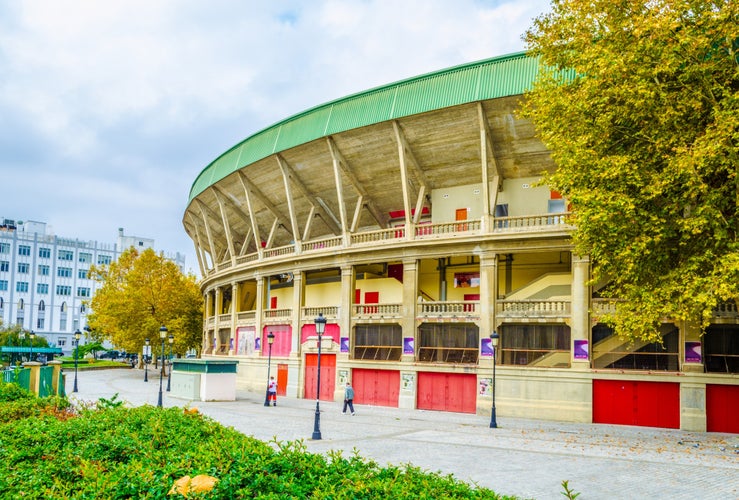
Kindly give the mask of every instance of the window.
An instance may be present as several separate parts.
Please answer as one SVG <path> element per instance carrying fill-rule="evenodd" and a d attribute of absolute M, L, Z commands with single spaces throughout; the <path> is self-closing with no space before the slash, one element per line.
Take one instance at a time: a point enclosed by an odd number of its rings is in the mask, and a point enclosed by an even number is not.
<path fill-rule="evenodd" d="M 88 253 L 85 253 L 81 252 L 78 257 L 78 261 L 81 263 L 90 263 L 92 260 L 92 254 Z"/>
<path fill-rule="evenodd" d="M 73 251 L 67 250 L 60 250 L 62 249 L 58 250 L 58 258 L 59 260 L 68 261 L 72 261 L 74 256 Z"/>
<path fill-rule="evenodd" d="M 44 329 L 44 327 L 45 319 L 40 317 L 38 318 L 37 319 L 36 328 L 40 330 Z"/>
<path fill-rule="evenodd" d="M 508 204 L 497 204 L 495 207 L 495 219 L 502 218 L 507 218 L 509 215 L 509 209 Z M 495 227 L 499 229 L 503 229 L 509 226 L 509 220 L 495 220 Z"/>
<path fill-rule="evenodd" d="M 100 265 L 107 265 L 111 263 L 112 259 L 111 255 L 107 255 L 101 254 L 102 255 L 98 255 L 97 264 Z"/>
<path fill-rule="evenodd" d="M 479 327 L 470 323 L 439 324 L 427 323 L 420 326 L 418 332 L 418 361 L 423 362 L 448 363 L 477 363 L 479 351 L 478 344 Z"/>
<path fill-rule="evenodd" d="M 21 274 L 28 274 L 29 272 L 30 265 L 27 263 L 18 263 L 18 273 Z"/>
<path fill-rule="evenodd" d="M 570 329 L 567 325 L 525 324 L 523 325 L 501 325 L 500 330 L 500 363 L 507 365 L 529 366 L 538 368 L 545 367 L 570 367 Z"/>
<path fill-rule="evenodd" d="M 602 369 L 654 370 L 673 371 L 679 371 L 679 356 L 678 352 L 679 338 L 678 329 L 672 325 L 665 324 L 661 326 L 662 338 L 662 343 L 645 343 L 637 340 L 633 342 L 620 339 L 614 334 L 613 329 L 603 324 L 597 324 L 592 329 L 592 341 L 593 345 L 592 362 L 593 368 Z"/>
<path fill-rule="evenodd" d="M 78 287 L 77 290 L 77 296 L 82 297 L 90 297 L 90 288 L 88 287 Z"/>
<path fill-rule="evenodd" d="M 353 351 L 353 359 L 389 361 L 400 361 L 402 353 L 402 330 L 399 324 L 389 324 L 387 325 L 357 325 L 355 328 Z"/>
<path fill-rule="evenodd" d="M 721 324 L 715 324 L 708 327 L 703 338 L 704 365 L 707 373 L 739 373 L 739 325 Z"/>
<path fill-rule="evenodd" d="M 37 283 L 37 293 L 40 294 L 48 294 L 49 289 L 49 285 L 45 283 Z"/>
<path fill-rule="evenodd" d="M 0 261 L 0 272 L 5 272 L 9 271 L 9 261 Z"/>
<path fill-rule="evenodd" d="M 71 286 L 63 285 L 57 285 L 56 290 L 56 294 L 59 295 L 67 296 L 71 295 Z"/>
<path fill-rule="evenodd" d="M 57 276 L 60 277 L 71 277 L 72 275 L 72 268 L 63 267 L 59 267 L 57 270 Z"/>
<path fill-rule="evenodd" d="M 42 276 L 48 276 L 50 273 L 50 267 L 47 265 L 39 265 L 38 268 L 38 274 Z"/>
<path fill-rule="evenodd" d="M 46 247 L 39 247 L 39 257 L 42 258 L 50 258 L 51 256 L 51 249 Z"/>
<path fill-rule="evenodd" d="M 22 256 L 30 256 L 31 254 L 31 247 L 27 245 L 19 245 L 18 250 L 18 254 Z"/>
<path fill-rule="evenodd" d="M 28 292 L 29 287 L 29 283 L 27 282 L 23 282 L 20 281 L 16 282 L 16 291 L 19 292 L 23 293 Z"/>
<path fill-rule="evenodd" d="M 78 278 L 81 279 L 87 279 L 88 277 L 88 269 L 79 269 L 78 272 Z"/>
<path fill-rule="evenodd" d="M 10 252 L 10 244 L 8 243 L 0 243 L 0 254 L 9 254 Z"/>
<path fill-rule="evenodd" d="M 6 280 L 0 280 L 0 291 L 7 291 L 8 289 L 8 281 Z"/>
<path fill-rule="evenodd" d="M 61 348 L 64 348 L 66 345 L 66 339 L 64 338 L 59 338 L 57 341 L 57 346 Z"/>

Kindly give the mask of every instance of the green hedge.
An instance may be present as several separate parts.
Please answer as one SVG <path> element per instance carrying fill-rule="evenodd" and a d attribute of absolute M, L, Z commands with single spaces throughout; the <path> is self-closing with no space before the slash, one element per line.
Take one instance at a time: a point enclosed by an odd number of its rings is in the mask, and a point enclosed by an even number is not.
<path fill-rule="evenodd" d="M 337 452 L 324 455 L 307 453 L 303 442 L 265 443 L 226 427 L 198 413 L 189 413 L 180 408 L 159 408 L 148 406 L 125 408 L 114 400 L 103 400 L 96 407 L 73 411 L 49 398 L 33 407 L 46 410 L 31 411 L 16 409 L 29 406 L 33 396 L 10 389 L 5 400 L 0 389 L 0 490 L 5 498 L 116 499 L 132 498 L 141 499 L 176 498 L 167 495 L 175 480 L 183 476 L 204 474 L 216 477 L 218 482 L 212 492 L 188 498 L 232 499 L 237 498 L 260 498 L 371 499 L 384 497 L 390 499 L 457 498 L 506 499 L 487 489 L 474 487 L 448 476 L 424 472 L 412 466 L 384 467 L 355 455 L 346 458 Z"/>

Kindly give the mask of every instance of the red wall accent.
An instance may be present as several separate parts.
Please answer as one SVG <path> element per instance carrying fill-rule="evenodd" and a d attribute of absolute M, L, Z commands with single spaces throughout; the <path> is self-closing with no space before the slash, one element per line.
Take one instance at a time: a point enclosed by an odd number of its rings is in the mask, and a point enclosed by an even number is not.
<path fill-rule="evenodd" d="M 739 386 L 735 385 L 720 385 L 708 384 L 706 387 L 706 398 L 707 432 L 739 433 Z"/>
<path fill-rule="evenodd" d="M 291 325 L 271 325 L 264 327 L 261 342 L 261 353 L 264 357 L 269 355 L 269 348 L 267 336 L 271 331 L 275 336 L 271 354 L 273 356 L 289 356 L 291 349 Z"/>
<path fill-rule="evenodd" d="M 615 424 L 680 429 L 680 388 L 679 383 L 636 381 L 604 380 L 593 380 L 593 422 Z"/>
<path fill-rule="evenodd" d="M 330 401 L 334 401 L 336 362 L 336 356 L 333 354 L 321 354 L 321 389 L 320 400 Z M 317 377 L 318 370 L 317 369 L 317 354 L 306 354 L 305 380 L 304 383 L 304 399 L 316 399 Z"/>
<path fill-rule="evenodd" d="M 459 374 L 428 372 L 419 372 L 417 384 L 417 409 L 448 411 L 466 413 L 476 413 L 476 394 L 477 376 L 473 374 Z"/>
<path fill-rule="evenodd" d="M 334 342 L 339 343 L 340 341 L 340 328 L 338 324 L 332 323 L 327 323 L 324 332 L 323 337 L 328 337 L 332 338 Z M 315 324 L 308 323 L 303 325 L 301 329 L 301 337 L 300 342 L 302 343 L 306 341 L 308 337 L 317 335 L 316 333 Z"/>
<path fill-rule="evenodd" d="M 400 380 L 400 371 L 394 370 L 352 369 L 352 384 L 355 391 L 355 403 L 391 407 L 398 407 L 399 390 Z"/>
<path fill-rule="evenodd" d="M 277 394 L 281 396 L 286 396 L 286 389 L 288 381 L 288 364 L 278 364 L 277 377 Z"/>

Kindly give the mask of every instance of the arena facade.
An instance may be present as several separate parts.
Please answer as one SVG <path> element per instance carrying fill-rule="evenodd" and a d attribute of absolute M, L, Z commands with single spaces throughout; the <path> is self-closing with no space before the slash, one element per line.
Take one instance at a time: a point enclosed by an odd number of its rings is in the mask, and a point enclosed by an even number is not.
<path fill-rule="evenodd" d="M 321 314 L 327 321 L 320 352 L 320 400 L 341 400 L 346 380 L 356 387 L 355 403 L 490 415 L 495 378 L 497 418 L 514 417 L 651 426 L 703 431 L 739 432 L 739 317 L 734 306 L 718 312 L 706 335 L 681 322 L 664 323 L 662 344 L 631 343 L 618 338 L 598 319 L 614 305 L 598 297 L 598 286 L 591 286 L 589 257 L 573 254 L 567 199 L 540 182 L 543 174 L 556 168 L 530 122 L 516 113 L 538 72 L 538 60 L 519 53 L 442 70 L 339 99 L 292 116 L 245 139 L 210 163 L 193 182 L 183 222 L 196 247 L 206 305 L 202 357 L 238 360 L 237 384 L 245 389 L 266 390 L 268 367 L 278 380 L 278 394 L 296 398 L 317 398 L 318 347 L 315 320 Z M 496 350 L 490 344 L 493 331 L 501 338 Z"/>

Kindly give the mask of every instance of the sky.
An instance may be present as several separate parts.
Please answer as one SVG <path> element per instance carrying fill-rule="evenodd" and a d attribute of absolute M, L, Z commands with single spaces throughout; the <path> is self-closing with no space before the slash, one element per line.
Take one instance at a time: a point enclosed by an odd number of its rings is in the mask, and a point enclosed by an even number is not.
<path fill-rule="evenodd" d="M 0 218 L 46 222 L 57 236 L 115 244 L 120 227 L 126 234 L 155 239 L 156 250 L 186 254 L 186 271 L 199 275 L 194 245 L 181 224 L 192 184 L 202 169 L 235 144 L 270 125 L 315 106 L 365 90 L 429 72 L 526 49 L 521 36 L 535 18 L 550 10 L 548 0 L 137 0 L 0 0 Z"/>

